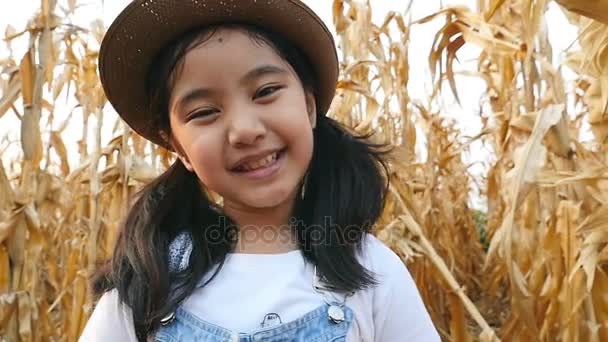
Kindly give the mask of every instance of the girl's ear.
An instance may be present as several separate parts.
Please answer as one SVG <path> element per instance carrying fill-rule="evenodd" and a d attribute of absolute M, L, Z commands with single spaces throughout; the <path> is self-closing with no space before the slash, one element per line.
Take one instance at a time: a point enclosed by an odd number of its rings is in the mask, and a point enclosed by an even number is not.
<path fill-rule="evenodd" d="M 315 98 L 313 94 L 307 91 L 306 96 L 306 104 L 309 120 L 313 129 L 316 127 L 317 114 L 316 109 L 316 102 Z"/>
<path fill-rule="evenodd" d="M 178 143 L 172 136 L 168 139 L 171 146 L 177 155 L 177 156 L 188 171 L 193 172 L 193 168 L 191 163 L 190 163 L 188 158 L 184 152 L 183 149 L 179 143 Z"/>

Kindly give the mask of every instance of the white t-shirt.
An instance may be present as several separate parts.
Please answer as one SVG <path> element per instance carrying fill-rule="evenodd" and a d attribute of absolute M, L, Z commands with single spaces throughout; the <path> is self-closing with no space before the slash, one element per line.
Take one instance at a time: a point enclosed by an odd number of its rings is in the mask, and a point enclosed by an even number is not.
<path fill-rule="evenodd" d="M 194 291 L 183 303 L 183 308 L 203 320 L 233 331 L 246 332 L 260 328 L 265 318 L 284 323 L 294 320 L 325 303 L 323 295 L 313 289 L 314 267 L 305 261 L 299 250 L 281 254 L 255 254 L 229 253 L 222 269 L 210 283 Z M 373 235 L 368 234 L 364 241 L 363 255 L 359 255 L 361 264 L 375 274 L 380 285 L 356 293 L 346 299 L 346 305 L 353 310 L 354 319 L 347 335 L 347 342 L 441 341 L 425 308 L 412 277 L 398 256 Z M 136 341 L 130 309 L 119 301 L 116 289 L 102 295 L 79 340 L 88 342 L 104 341 Z"/>

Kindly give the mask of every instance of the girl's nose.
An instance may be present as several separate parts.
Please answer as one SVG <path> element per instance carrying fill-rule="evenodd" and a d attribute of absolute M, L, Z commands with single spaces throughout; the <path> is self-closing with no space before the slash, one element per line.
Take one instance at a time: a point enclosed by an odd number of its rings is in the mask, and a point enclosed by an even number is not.
<path fill-rule="evenodd" d="M 228 140 L 230 144 L 236 147 L 240 147 L 254 144 L 258 140 L 266 134 L 266 128 L 262 121 L 255 114 L 249 113 L 244 113 L 240 114 L 232 115 L 228 133 Z"/>

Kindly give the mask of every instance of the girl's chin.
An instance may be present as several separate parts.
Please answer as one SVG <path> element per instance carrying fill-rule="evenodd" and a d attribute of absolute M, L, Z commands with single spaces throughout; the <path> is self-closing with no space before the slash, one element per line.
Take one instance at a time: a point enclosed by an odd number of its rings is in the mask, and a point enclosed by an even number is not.
<path fill-rule="evenodd" d="M 285 196 L 277 197 L 279 196 L 271 196 L 257 197 L 257 196 L 250 199 L 252 200 L 245 200 L 245 202 L 249 207 L 262 209 L 265 208 L 270 208 L 279 206 L 284 203 L 289 199 Z"/>
<path fill-rule="evenodd" d="M 263 193 L 258 189 L 257 191 L 253 191 L 250 193 L 241 194 L 239 202 L 249 207 L 253 208 L 257 208 L 261 209 L 266 208 L 276 207 L 286 203 L 294 200 L 294 191 L 271 191 Z"/>

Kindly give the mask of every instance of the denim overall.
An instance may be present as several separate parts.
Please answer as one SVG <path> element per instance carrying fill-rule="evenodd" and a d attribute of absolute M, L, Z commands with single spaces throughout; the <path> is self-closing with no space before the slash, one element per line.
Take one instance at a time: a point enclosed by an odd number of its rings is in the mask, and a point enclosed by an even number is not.
<path fill-rule="evenodd" d="M 331 300 L 327 300 L 327 294 L 331 294 L 329 289 L 318 285 L 319 281 L 317 277 L 315 267 L 315 274 L 313 280 L 313 286 L 316 291 L 324 295 L 326 303 L 292 321 L 266 328 L 256 329 L 247 333 L 235 332 L 205 321 L 197 317 L 180 307 L 175 312 L 164 319 L 163 324 L 155 336 L 155 342 L 178 342 L 190 341 L 213 342 L 255 342 L 259 341 L 272 342 L 345 342 L 347 333 L 353 320 L 353 311 L 345 305 L 346 299 L 349 295 L 345 295 L 343 301 L 336 301 L 333 295 Z"/>

